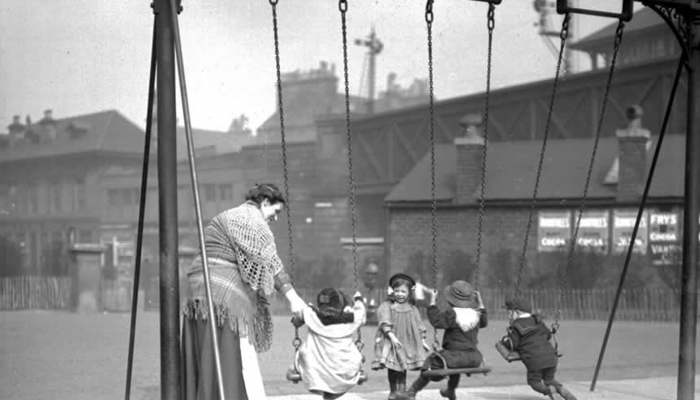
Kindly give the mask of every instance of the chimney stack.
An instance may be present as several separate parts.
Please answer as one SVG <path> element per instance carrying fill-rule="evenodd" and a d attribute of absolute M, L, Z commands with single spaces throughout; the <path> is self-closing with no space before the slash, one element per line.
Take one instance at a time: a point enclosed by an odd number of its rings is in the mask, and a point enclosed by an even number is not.
<path fill-rule="evenodd" d="M 618 201 L 631 201 L 638 200 L 642 194 L 648 170 L 648 148 L 650 136 L 650 131 L 642 127 L 641 122 L 643 111 L 639 105 L 634 105 L 627 109 L 626 114 L 628 121 L 628 126 L 624 129 L 617 129 L 616 135 L 618 139 L 618 147 L 619 167 L 617 189 L 617 194 L 616 196 Z"/>
<path fill-rule="evenodd" d="M 43 125 L 44 124 L 53 123 L 54 121 L 52 115 L 52 110 L 50 109 L 46 109 L 44 112 L 44 117 L 38 122 Z"/>
<path fill-rule="evenodd" d="M 21 136 L 23 134 L 25 130 L 25 126 L 20 122 L 20 117 L 19 115 L 15 115 L 13 116 L 13 120 L 12 122 L 8 127 L 9 134 L 13 137 Z"/>
<path fill-rule="evenodd" d="M 456 192 L 454 201 L 458 204 L 465 204 L 474 202 L 476 192 L 479 188 L 481 172 L 482 154 L 484 143 L 484 139 L 482 133 L 482 117 L 478 114 L 468 114 L 458 122 L 463 129 L 464 135 L 454 139 L 454 143 L 456 148 Z"/>

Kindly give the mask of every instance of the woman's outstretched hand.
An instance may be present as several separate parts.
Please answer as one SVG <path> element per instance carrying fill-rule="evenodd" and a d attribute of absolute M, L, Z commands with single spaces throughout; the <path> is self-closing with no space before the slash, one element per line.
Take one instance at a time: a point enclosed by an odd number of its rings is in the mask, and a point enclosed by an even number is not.
<path fill-rule="evenodd" d="M 284 293 L 286 297 L 290 304 L 290 309 L 293 314 L 300 314 L 307 305 L 301 297 L 297 293 L 293 288 Z"/>

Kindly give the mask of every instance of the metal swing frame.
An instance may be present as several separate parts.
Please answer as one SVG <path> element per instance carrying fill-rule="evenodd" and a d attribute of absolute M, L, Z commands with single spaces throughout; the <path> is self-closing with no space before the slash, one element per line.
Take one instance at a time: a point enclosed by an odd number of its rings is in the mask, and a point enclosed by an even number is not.
<path fill-rule="evenodd" d="M 432 286 L 437 288 L 437 276 L 438 272 L 437 261 L 437 217 L 436 184 L 435 127 L 433 58 L 432 33 L 432 24 L 434 20 L 433 7 L 434 0 L 426 0 L 425 17 L 427 32 L 428 68 L 429 90 L 429 125 L 431 188 L 431 248 Z M 500 4 L 502 0 L 474 0 L 488 3 L 487 19 L 488 39 L 486 93 L 485 106 L 483 115 L 484 135 L 484 144 L 482 151 L 479 208 L 477 230 L 477 244 L 475 256 L 476 266 L 473 279 L 477 288 L 478 283 L 482 238 L 482 234 L 485 206 L 484 200 L 486 183 L 485 176 L 488 136 L 489 101 L 490 96 L 492 47 L 495 22 L 494 13 L 496 5 Z M 440 352 L 437 330 L 434 330 L 433 352 L 441 362 L 441 368 L 430 367 L 426 370 L 421 371 L 421 375 L 427 377 L 439 377 L 464 374 L 469 377 L 475 374 L 487 375 L 492 370 L 482 362 L 480 367 L 462 368 L 449 368 L 444 357 Z"/>
<path fill-rule="evenodd" d="M 585 210 L 587 198 L 600 139 L 618 54 L 624 30 L 624 23 L 632 19 L 632 0 L 623 0 L 623 8 L 621 13 L 614 13 L 568 7 L 567 0 L 557 0 L 557 12 L 564 15 L 560 37 L 561 41 L 556 69 L 542 144 L 539 155 L 535 183 L 528 216 L 519 268 L 514 290 L 516 297 L 519 293 L 527 254 L 529 236 L 531 231 L 534 212 L 537 201 L 537 197 L 547 142 L 549 136 L 563 56 L 568 34 L 570 15 L 574 13 L 617 18 L 619 22 L 616 31 L 613 51 L 596 131 L 589 160 L 586 178 L 576 218 L 573 234 L 569 244 L 568 254 L 564 272 L 557 271 L 559 287 L 557 304 L 561 304 L 562 290 L 565 285 L 564 275 L 573 261 L 577 244 L 577 238 L 580 228 L 581 219 Z M 512 343 L 507 334 L 494 344 L 497 351 L 508 363 L 522 359 L 516 350 L 512 350 Z M 556 334 L 560 327 L 559 321 L 561 310 L 557 307 L 555 314 L 555 320 L 550 328 L 551 338 L 557 357 L 564 356 L 559 350 Z"/>
<path fill-rule="evenodd" d="M 180 390 L 179 369 L 179 323 L 177 247 L 177 217 L 175 141 L 175 94 L 173 46 L 173 24 L 168 15 L 171 8 L 175 8 L 172 0 L 154 0 L 154 9 L 163 11 L 160 15 L 156 12 L 158 39 L 154 42 L 157 47 L 158 83 L 158 159 L 160 219 L 160 256 L 161 360 L 161 398 L 166 399 L 178 398 Z M 678 367 L 678 400 L 690 400 L 694 397 L 695 345 L 697 298 L 697 272 L 698 246 L 694 239 L 698 234 L 697 215 L 700 209 L 700 160 L 697 156 L 700 152 L 700 138 L 694 130 L 697 123 L 694 111 L 696 107 L 696 87 L 695 71 L 700 65 L 700 54 L 695 43 L 699 30 L 693 23 L 700 14 L 700 7 L 694 0 L 636 0 L 657 11 L 672 29 L 684 53 L 684 58 L 680 62 L 686 71 L 688 83 L 687 95 L 688 109 L 687 115 L 684 175 L 685 179 L 681 304 L 680 343 Z M 622 271 L 621 282 L 624 281 L 626 269 Z M 672 97 L 669 101 L 669 109 L 672 102 Z M 614 316 L 613 306 L 611 321 Z"/>

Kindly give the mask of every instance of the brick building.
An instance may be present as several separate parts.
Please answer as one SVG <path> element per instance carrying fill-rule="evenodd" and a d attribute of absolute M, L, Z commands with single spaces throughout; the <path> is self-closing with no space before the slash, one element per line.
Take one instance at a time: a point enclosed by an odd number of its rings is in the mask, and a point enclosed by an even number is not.
<path fill-rule="evenodd" d="M 380 279 L 386 278 L 392 270 L 406 267 L 408 255 L 391 248 L 398 241 L 392 222 L 397 212 L 411 213 L 417 209 L 410 198 L 393 198 L 409 174 L 415 173 L 418 164 L 425 162 L 429 146 L 428 134 L 429 114 L 427 107 L 422 105 L 366 116 L 359 116 L 353 120 L 353 152 L 358 194 L 357 201 L 361 223 L 358 228 L 364 236 L 386 244 L 384 252 L 379 255 Z M 663 19 L 643 9 L 626 26 L 626 34 L 621 46 L 622 58 L 610 88 L 610 98 L 602 128 L 602 136 L 614 141 L 616 130 L 627 125 L 625 105 L 638 104 L 644 108 L 644 124 L 650 128 L 660 127 L 677 63 L 677 53 L 672 48 L 667 52 L 639 53 L 636 49 L 645 47 L 651 39 L 662 40 L 668 36 Z M 552 80 L 545 80 L 501 88 L 491 91 L 489 117 L 489 142 L 504 149 L 519 143 L 534 150 L 540 143 L 549 111 L 547 106 L 551 94 Z M 562 143 L 585 143 L 595 134 L 600 114 L 601 97 L 604 92 L 608 71 L 601 61 L 596 69 L 568 75 L 559 82 L 556 105 L 552 113 L 550 137 Z M 436 101 L 434 111 L 435 136 L 438 148 L 454 148 L 454 139 L 462 135 L 461 119 L 466 115 L 484 113 L 485 92 Z M 572 44 L 577 50 L 598 54 L 612 48 L 615 23 Z M 341 118 L 326 117 L 317 121 L 321 140 L 343 144 L 344 122 Z M 685 97 L 677 96 L 668 123 L 668 131 L 672 133 L 685 132 Z M 423 170 L 421 179 L 411 180 L 416 185 L 429 185 L 427 171 Z M 415 223 L 415 228 L 427 229 L 426 220 Z M 457 220 L 445 218 L 441 225 L 455 224 Z M 628 57 L 624 54 L 645 54 L 640 58 Z M 508 230 L 507 234 L 523 238 L 521 234 Z M 503 210 L 504 215 L 515 212 L 509 208 Z M 615 160 L 605 168 L 615 169 Z M 439 155 L 438 164 L 446 163 Z M 517 199 L 522 203 L 529 195 Z M 490 221 L 500 217 L 490 215 Z M 513 220 L 504 216 L 504 222 Z M 685 83 L 681 76 L 681 89 Z M 581 180 L 578 191 L 584 186 Z"/>
<path fill-rule="evenodd" d="M 616 131 L 615 136 L 602 138 L 592 172 L 592 178 L 577 240 L 577 248 L 604 255 L 626 252 L 656 139 L 640 126 L 640 108 L 631 108 L 629 125 Z M 480 278 L 494 284 L 491 272 L 503 259 L 495 255 L 504 250 L 518 257 L 523 246 L 541 145 L 540 141 L 493 142 L 488 146 L 486 168 L 485 214 L 482 234 L 483 242 Z M 437 264 L 444 265 L 449 254 L 459 251 L 471 258 L 476 252 L 481 163 L 483 141 L 473 120 L 466 119 L 464 132 L 469 134 L 457 136 L 452 144 L 441 144 L 436 147 L 436 187 L 438 239 Z M 548 142 L 527 253 L 527 267 L 536 270 L 543 254 L 568 251 L 583 191 L 593 139 L 555 139 Z M 635 253 L 649 256 L 647 261 L 655 266 L 672 264 L 679 248 L 682 216 L 684 135 L 669 135 L 664 142 L 643 220 L 636 241 Z M 431 220 L 430 160 L 426 155 L 385 198 L 389 212 L 387 242 L 391 271 L 403 270 L 417 259 L 425 266 L 431 253 L 432 236 L 429 228 Z M 513 271 L 518 260 L 509 260 Z"/>

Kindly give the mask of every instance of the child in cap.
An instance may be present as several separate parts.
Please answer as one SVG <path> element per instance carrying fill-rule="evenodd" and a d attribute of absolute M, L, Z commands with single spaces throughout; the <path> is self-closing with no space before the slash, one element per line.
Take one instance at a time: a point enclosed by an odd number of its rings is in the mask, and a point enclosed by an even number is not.
<path fill-rule="evenodd" d="M 556 399 L 555 394 L 561 395 L 565 400 L 576 400 L 575 396 L 564 388 L 562 384 L 555 379 L 558 359 L 555 348 L 550 341 L 552 332 L 543 322 L 539 315 L 532 313 L 532 309 L 527 301 L 521 298 L 511 298 L 506 300 L 506 308 L 509 312 L 510 325 L 508 329 L 508 334 L 503 343 L 510 350 L 518 352 L 522 361 L 526 367 L 527 373 L 527 382 L 533 390 L 545 395 L 552 399 Z"/>
<path fill-rule="evenodd" d="M 389 281 L 391 296 L 377 308 L 378 328 L 375 340 L 375 359 L 372 364 L 373 369 L 387 368 L 388 379 L 390 388 L 389 399 L 394 400 L 398 394 L 405 391 L 407 370 L 416 370 L 422 366 L 430 349 L 425 340 L 427 330 L 417 307 L 413 303 L 413 293 L 416 283 L 409 275 L 399 273 L 392 276 Z"/>
<path fill-rule="evenodd" d="M 431 354 L 423 365 L 422 370 L 448 368 L 470 368 L 479 367 L 483 361 L 483 357 L 477 346 L 479 329 L 486 327 L 488 322 L 487 313 L 479 294 L 470 283 L 462 280 L 457 280 L 445 288 L 444 295 L 447 305 L 441 308 L 437 306 L 437 291 L 433 291 L 427 311 L 428 318 L 432 326 L 436 329 L 444 329 L 442 348 L 439 352 L 447 365 L 443 365 L 442 358 L 435 353 Z M 415 399 L 416 393 L 425 387 L 430 380 L 437 381 L 441 380 L 445 377 L 437 377 L 429 378 L 421 374 L 413 383 L 407 392 L 402 395 L 401 399 Z M 456 400 L 455 390 L 459 384 L 460 374 L 449 375 L 446 389 L 441 389 L 439 394 L 451 400 Z"/>
<path fill-rule="evenodd" d="M 310 306 L 303 309 L 300 315 L 293 317 L 292 322 L 297 327 L 306 324 L 308 328 L 308 336 L 299 351 L 298 367 L 302 378 L 307 384 L 309 391 L 320 395 L 325 399 L 336 399 L 344 394 L 358 383 L 361 375 L 362 355 L 354 342 L 354 336 L 358 329 L 364 324 L 366 311 L 359 292 L 354 295 L 354 305 L 350 307 L 344 294 L 339 290 L 332 288 L 325 288 L 318 293 L 316 308 Z"/>

